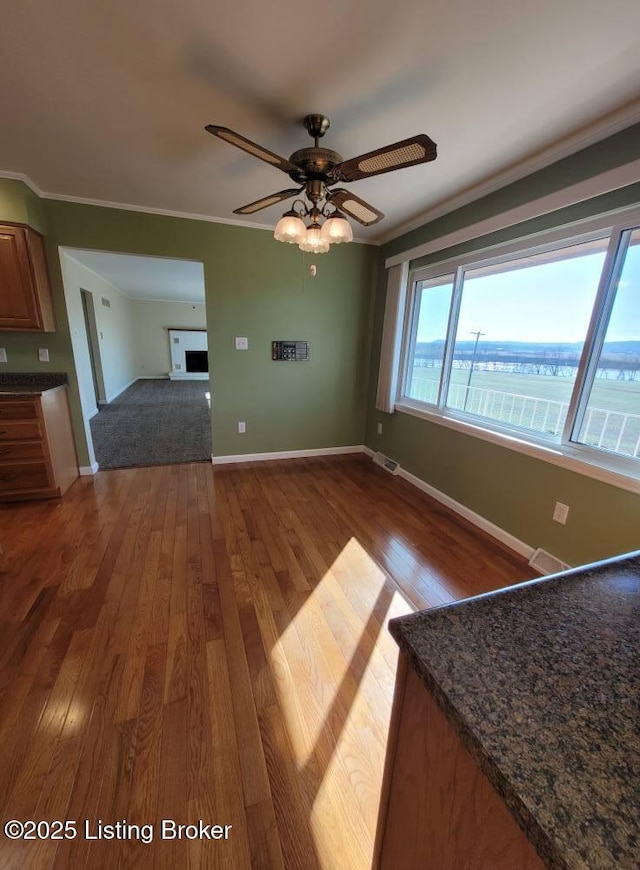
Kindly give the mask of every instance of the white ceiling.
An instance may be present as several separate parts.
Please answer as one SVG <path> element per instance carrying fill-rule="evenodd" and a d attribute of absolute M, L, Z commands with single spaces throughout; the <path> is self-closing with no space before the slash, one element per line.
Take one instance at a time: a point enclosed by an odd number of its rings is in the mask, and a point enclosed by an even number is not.
<path fill-rule="evenodd" d="M 64 252 L 73 259 L 85 266 L 132 299 L 163 301 L 174 301 L 203 304 L 205 300 L 203 264 L 199 262 L 141 256 L 136 256 L 65 248 Z"/>
<path fill-rule="evenodd" d="M 413 0 L 323 0 L 316 4 L 250 0 L 214 4 L 209 0 L 110 0 L 96 4 L 80 0 L 24 0 L 3 4 L 0 49 L 2 60 L 0 171 L 25 174 L 44 193 L 190 214 L 271 227 L 285 208 L 277 205 L 248 218 L 235 218 L 232 209 L 291 185 L 288 176 L 204 132 L 205 123 L 227 125 L 282 156 L 311 143 L 298 120 L 310 111 L 328 114 L 333 125 L 323 142 L 347 158 L 424 131 L 439 144 L 437 161 L 354 183 L 353 191 L 386 213 L 386 220 L 371 229 L 357 228 L 358 238 L 384 239 L 432 208 L 539 154 L 564 139 L 582 133 L 598 121 L 597 136 L 640 119 L 640 3 L 636 0 Z M 589 139 L 571 139 L 575 147 Z"/>

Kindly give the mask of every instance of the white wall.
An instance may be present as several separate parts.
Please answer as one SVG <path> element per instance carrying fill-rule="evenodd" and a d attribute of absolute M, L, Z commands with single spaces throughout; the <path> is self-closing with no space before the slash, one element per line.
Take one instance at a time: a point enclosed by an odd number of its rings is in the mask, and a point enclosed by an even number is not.
<path fill-rule="evenodd" d="M 83 412 L 90 416 L 96 408 L 86 333 L 80 291 L 84 289 L 92 294 L 94 304 L 106 398 L 110 402 L 136 378 L 135 356 L 136 342 L 134 327 L 133 302 L 113 286 L 73 259 L 71 255 L 61 252 L 61 259 L 66 301 L 74 353 L 78 374 Z M 110 307 L 103 306 L 102 299 L 109 300 Z"/>
<path fill-rule="evenodd" d="M 206 328 L 205 305 L 192 303 L 133 300 L 132 307 L 135 336 L 135 371 L 137 377 L 167 377 L 172 368 L 170 356 L 169 328 L 188 328 L 193 329 Z"/>

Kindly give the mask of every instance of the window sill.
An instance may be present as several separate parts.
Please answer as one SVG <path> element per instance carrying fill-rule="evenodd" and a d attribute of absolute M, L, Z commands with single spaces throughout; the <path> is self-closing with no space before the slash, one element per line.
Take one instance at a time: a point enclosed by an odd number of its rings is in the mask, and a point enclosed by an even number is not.
<path fill-rule="evenodd" d="M 534 436 L 527 438 L 493 429 L 486 428 L 480 425 L 437 410 L 432 411 L 404 399 L 395 405 L 395 410 L 427 421 L 535 458 L 634 493 L 640 494 L 640 470 L 629 469 L 626 460 L 601 454 L 584 447 L 544 443 L 536 441 Z"/>

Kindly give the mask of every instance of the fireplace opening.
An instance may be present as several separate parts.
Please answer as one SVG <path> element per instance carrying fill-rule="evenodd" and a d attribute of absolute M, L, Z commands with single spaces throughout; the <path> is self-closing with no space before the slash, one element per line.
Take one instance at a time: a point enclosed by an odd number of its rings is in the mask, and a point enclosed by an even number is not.
<path fill-rule="evenodd" d="M 208 373 L 208 350 L 186 350 L 185 352 L 186 372 L 202 373 Z"/>

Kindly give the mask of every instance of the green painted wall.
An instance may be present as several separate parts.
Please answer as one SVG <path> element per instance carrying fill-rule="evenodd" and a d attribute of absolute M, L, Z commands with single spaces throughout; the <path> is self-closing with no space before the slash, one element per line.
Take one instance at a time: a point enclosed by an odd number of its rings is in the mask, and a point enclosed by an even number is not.
<path fill-rule="evenodd" d="M 640 548 L 640 496 L 621 489 L 445 427 L 398 412 L 389 416 L 374 409 L 386 289 L 384 259 L 599 173 L 640 157 L 640 124 L 396 239 L 382 247 L 374 319 L 365 444 L 398 460 L 405 469 L 535 548 L 542 547 L 573 565 Z M 411 265 L 425 265 L 620 207 L 640 203 L 640 182 L 616 192 L 425 257 Z M 553 522 L 550 517 L 556 500 L 570 505 L 570 514 L 566 527 Z M 383 422 L 383 435 L 377 435 L 377 422 Z"/>
<path fill-rule="evenodd" d="M 72 410 L 81 465 L 88 461 L 66 315 L 58 246 L 197 260 L 204 263 L 212 385 L 213 453 L 221 455 L 355 445 L 363 442 L 369 354 L 369 322 L 378 253 L 374 247 L 356 244 L 335 247 L 327 254 L 313 258 L 294 247 L 275 242 L 268 231 L 50 200 L 44 201 L 49 261 L 59 332 L 45 337 L 0 332 L 0 345 L 7 348 L 9 362 L 4 371 L 41 371 L 36 348 L 48 346 L 52 358 L 47 368 L 70 373 Z M 275 339 L 309 339 L 312 359 L 307 363 L 289 364 L 270 361 L 271 341 Z M 249 336 L 249 351 L 234 350 L 234 336 Z M 237 420 L 247 421 L 247 435 L 237 435 Z M 316 278 L 308 276 L 308 265 L 314 261 L 319 268 Z M 11 214 L 21 212 L 18 201 Z M 6 184 L 0 179 L 0 192 Z"/>

